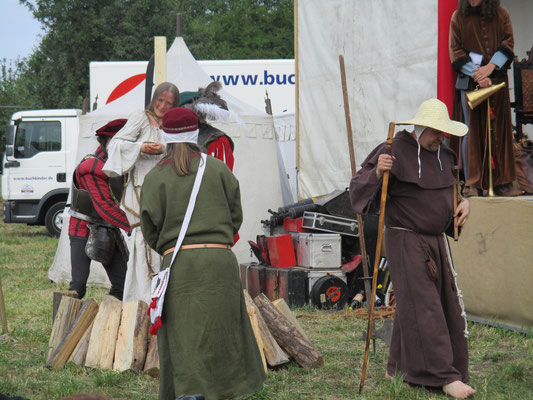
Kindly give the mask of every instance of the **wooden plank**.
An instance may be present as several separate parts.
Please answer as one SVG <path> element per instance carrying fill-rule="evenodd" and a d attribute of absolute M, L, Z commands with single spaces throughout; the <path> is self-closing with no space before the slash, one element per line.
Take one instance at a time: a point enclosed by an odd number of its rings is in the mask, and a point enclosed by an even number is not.
<path fill-rule="evenodd" d="M 268 369 L 264 352 L 264 347 L 260 330 L 258 325 L 257 314 L 257 309 L 251 306 L 247 306 L 247 310 L 254 335 L 259 349 L 265 372 L 266 374 L 268 371 Z"/>
<path fill-rule="evenodd" d="M 279 298 L 271 303 L 287 318 L 306 339 L 308 339 L 303 329 L 299 323 L 296 317 L 292 312 L 287 304 L 283 298 Z"/>
<path fill-rule="evenodd" d="M 122 302 L 111 296 L 106 296 L 105 300 L 101 302 L 98 313 L 95 318 L 94 323 L 89 341 L 89 345 L 85 362 L 85 366 L 111 370 L 113 366 L 113 362 L 115 351 L 116 341 L 120 322 L 122 307 Z"/>
<path fill-rule="evenodd" d="M 159 361 L 157 341 L 157 336 L 150 336 L 150 340 L 147 353 L 144 367 L 143 371 L 151 376 L 155 377 L 159 377 Z"/>
<path fill-rule="evenodd" d="M 259 329 L 262 337 L 263 348 L 267 362 L 271 366 L 276 366 L 288 363 L 289 361 L 289 357 L 281 348 L 269 330 L 259 310 L 247 291 L 243 290 L 244 295 L 247 306 L 250 306 L 255 308 L 257 312 L 257 317 Z"/>
<path fill-rule="evenodd" d="M 320 353 L 296 328 L 283 314 L 276 309 L 264 294 L 262 293 L 255 297 L 254 301 L 257 305 L 269 329 L 276 340 L 284 350 L 300 364 L 303 368 L 315 368 L 323 364 L 323 360 Z"/>
<path fill-rule="evenodd" d="M 76 291 L 72 291 L 68 290 L 70 291 L 59 291 L 53 292 L 53 307 L 52 324 L 54 323 L 58 308 L 60 304 L 61 300 L 63 296 L 67 296 L 78 299 L 78 294 Z"/>
<path fill-rule="evenodd" d="M 141 371 L 144 365 L 148 346 L 148 340 L 150 320 L 147 314 L 148 305 L 143 301 L 123 302 L 122 314 L 115 352 L 115 357 L 113 365 L 113 370 L 120 371 L 130 370 L 137 371 Z"/>
<path fill-rule="evenodd" d="M 94 325 L 94 318 L 89 327 L 84 334 L 74 349 L 72 353 L 67 362 L 71 362 L 77 365 L 83 366 L 85 363 L 89 342 L 90 337 L 93 325 Z"/>
<path fill-rule="evenodd" d="M 54 322 L 53 324 L 49 342 L 49 350 L 47 358 L 49 359 L 56 350 L 59 344 L 73 323 L 82 304 L 82 301 L 68 296 L 61 296 L 60 301 Z"/>
<path fill-rule="evenodd" d="M 88 299 L 83 304 L 75 320 L 66 334 L 52 355 L 47 361 L 46 365 L 57 369 L 62 367 L 66 363 L 74 349 L 84 334 L 92 323 L 98 311 L 98 304 L 92 299 Z"/>

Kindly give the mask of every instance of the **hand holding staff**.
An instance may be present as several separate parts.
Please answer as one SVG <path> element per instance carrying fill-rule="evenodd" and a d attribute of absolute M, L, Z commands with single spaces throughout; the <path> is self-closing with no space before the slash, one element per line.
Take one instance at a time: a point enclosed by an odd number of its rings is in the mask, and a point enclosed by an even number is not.
<path fill-rule="evenodd" d="M 374 262 L 374 267 L 372 283 L 372 295 L 370 299 L 369 314 L 364 361 L 361 378 L 360 388 L 359 393 L 362 394 L 368 361 L 370 344 L 372 331 L 372 323 L 376 290 L 378 270 L 382 244 L 383 240 L 384 221 L 389 175 L 389 171 L 392 166 L 392 156 L 390 160 L 386 157 L 379 157 L 385 160 L 389 160 L 391 164 L 389 168 L 383 170 L 383 177 L 381 193 L 380 210 L 378 229 L 378 235 L 376 247 L 376 254 Z M 386 147 L 390 149 L 392 146 L 393 134 L 394 136 L 395 122 L 390 122 Z"/>

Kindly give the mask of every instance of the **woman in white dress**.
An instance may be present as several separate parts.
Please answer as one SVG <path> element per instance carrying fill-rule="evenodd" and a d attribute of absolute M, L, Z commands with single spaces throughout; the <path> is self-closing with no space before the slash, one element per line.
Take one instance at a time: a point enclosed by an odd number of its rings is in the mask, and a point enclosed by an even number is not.
<path fill-rule="evenodd" d="M 157 86 L 154 92 L 152 100 L 146 110 L 139 110 L 132 114 L 123 128 L 113 137 L 108 146 L 108 159 L 103 168 L 104 172 L 111 177 L 127 174 L 121 206 L 126 214 L 132 229 L 131 235 L 127 240 L 130 254 L 124 287 L 123 301 L 129 301 L 142 300 L 150 304 L 151 275 L 160 271 L 160 256 L 145 243 L 140 227 L 139 213 L 140 209 L 140 192 L 145 176 L 161 159 L 164 148 L 160 127 L 162 116 L 170 109 L 176 107 L 179 103 L 179 90 L 173 83 L 165 82 Z"/>

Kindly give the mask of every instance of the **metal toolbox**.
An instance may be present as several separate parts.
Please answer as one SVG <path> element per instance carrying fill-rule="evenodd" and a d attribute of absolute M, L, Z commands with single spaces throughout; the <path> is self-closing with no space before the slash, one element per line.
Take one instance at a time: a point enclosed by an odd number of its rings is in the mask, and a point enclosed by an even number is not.
<path fill-rule="evenodd" d="M 296 251 L 297 249 L 297 265 L 310 268 L 339 268 L 341 265 L 341 236 L 337 234 L 299 233 L 297 236 Z"/>
<path fill-rule="evenodd" d="M 302 227 L 305 228 L 341 234 L 358 237 L 359 235 L 359 228 L 356 220 L 352 219 L 314 212 L 304 212 Z"/>

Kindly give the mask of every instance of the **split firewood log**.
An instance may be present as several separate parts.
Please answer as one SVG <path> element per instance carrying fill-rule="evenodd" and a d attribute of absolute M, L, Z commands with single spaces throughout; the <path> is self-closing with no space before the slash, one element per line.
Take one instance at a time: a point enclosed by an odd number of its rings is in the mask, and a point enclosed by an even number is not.
<path fill-rule="evenodd" d="M 148 340 L 150 320 L 147 314 L 148 305 L 143 301 L 132 301 L 123 303 L 122 313 L 119 331 L 116 345 L 113 369 L 119 371 L 131 370 L 136 371 L 141 371 L 144 365 L 148 346 Z"/>
<path fill-rule="evenodd" d="M 320 353 L 296 328 L 270 301 L 265 295 L 261 293 L 254 300 L 258 307 L 270 331 L 280 346 L 304 368 L 315 368 L 323 364 L 323 360 Z"/>
<path fill-rule="evenodd" d="M 58 308 L 54 322 L 52 326 L 52 331 L 50 336 L 48 358 L 49 359 L 56 350 L 59 344 L 73 323 L 82 305 L 82 300 L 67 296 L 62 296 Z"/>
<path fill-rule="evenodd" d="M 261 333 L 263 348 L 268 365 L 272 366 L 276 366 L 288 363 L 290 361 L 288 355 L 283 351 L 270 331 L 256 305 L 246 290 L 243 290 L 244 296 L 246 301 L 246 305 L 255 308 L 257 312 L 258 327 Z"/>
<path fill-rule="evenodd" d="M 89 345 L 85 362 L 85 366 L 112 370 L 118 331 L 121 317 L 122 307 L 122 302 L 114 297 L 106 295 L 106 299 L 101 302 L 98 313 L 95 318 L 94 323 L 89 341 Z"/>
<path fill-rule="evenodd" d="M 49 358 L 46 365 L 57 369 L 63 366 L 67 361 L 78 343 L 93 322 L 98 310 L 98 304 L 92 299 L 87 299 L 83 304 L 76 318 L 69 329 L 66 333 L 54 352 Z"/>

